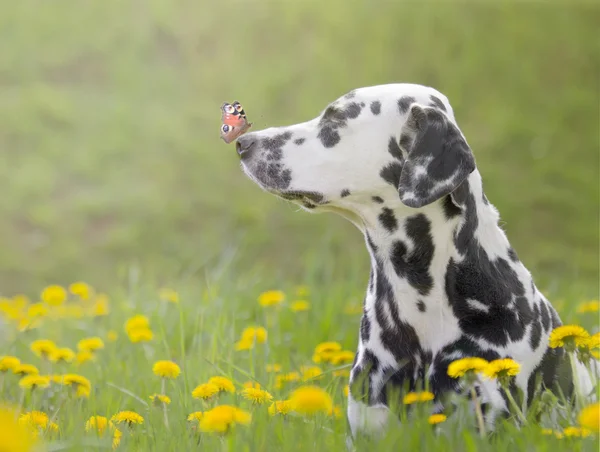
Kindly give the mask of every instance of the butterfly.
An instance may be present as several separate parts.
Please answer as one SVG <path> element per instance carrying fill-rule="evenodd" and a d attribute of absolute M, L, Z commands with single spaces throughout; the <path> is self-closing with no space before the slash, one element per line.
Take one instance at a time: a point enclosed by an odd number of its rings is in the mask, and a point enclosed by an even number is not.
<path fill-rule="evenodd" d="M 247 131 L 252 125 L 252 123 L 248 123 L 243 107 L 238 101 L 235 101 L 231 104 L 226 102 L 221 106 L 222 114 L 222 124 L 220 130 L 221 138 L 228 144 L 235 140 Z"/>

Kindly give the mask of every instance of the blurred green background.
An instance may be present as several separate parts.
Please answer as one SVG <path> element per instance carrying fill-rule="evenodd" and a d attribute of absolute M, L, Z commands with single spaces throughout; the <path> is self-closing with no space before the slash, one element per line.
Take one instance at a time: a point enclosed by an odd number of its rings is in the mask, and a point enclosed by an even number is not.
<path fill-rule="evenodd" d="M 329 102 L 355 87 L 394 82 L 413 82 L 434 86 L 449 97 L 461 127 L 475 153 L 488 197 L 500 209 L 503 229 L 543 289 L 559 291 L 577 285 L 578 292 L 597 297 L 599 264 L 599 8 L 590 2 L 481 2 L 281 1 L 114 0 L 73 2 L 24 0 L 2 3 L 0 18 L 0 162 L 0 292 L 8 296 L 14 292 L 37 293 L 43 284 L 84 280 L 104 290 L 122 279 L 132 266 L 160 282 L 178 279 L 200 280 L 225 268 L 273 281 L 319 278 L 325 271 L 360 291 L 366 282 L 368 262 L 361 235 L 342 219 L 327 215 L 309 215 L 262 192 L 241 173 L 235 151 L 219 139 L 221 102 L 240 100 L 257 129 L 312 119 Z"/>

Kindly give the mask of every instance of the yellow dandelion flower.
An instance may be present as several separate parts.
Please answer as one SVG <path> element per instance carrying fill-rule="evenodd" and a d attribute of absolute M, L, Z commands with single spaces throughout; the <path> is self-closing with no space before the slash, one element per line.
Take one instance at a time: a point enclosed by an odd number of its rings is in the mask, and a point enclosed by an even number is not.
<path fill-rule="evenodd" d="M 600 351 L 592 350 L 590 352 L 593 357 L 597 360 L 600 360 Z"/>
<path fill-rule="evenodd" d="M 339 365 L 352 363 L 355 357 L 355 353 L 347 350 L 342 350 L 344 351 L 334 352 L 329 361 L 332 365 Z"/>
<path fill-rule="evenodd" d="M 209 384 L 214 384 L 218 388 L 220 392 L 226 392 L 235 393 L 236 391 L 235 387 L 232 381 L 226 377 L 218 376 L 214 376 L 216 377 L 211 377 L 208 381 Z"/>
<path fill-rule="evenodd" d="M 148 342 L 152 340 L 154 336 L 152 331 L 148 328 L 137 328 L 128 331 L 127 333 L 129 338 L 132 343 Z"/>
<path fill-rule="evenodd" d="M 75 393 L 76 396 L 82 398 L 89 398 L 91 392 L 91 388 L 90 388 L 83 386 L 77 386 Z"/>
<path fill-rule="evenodd" d="M 248 381 L 242 384 L 243 388 L 248 388 L 261 389 L 261 385 L 259 383 L 252 381 Z"/>
<path fill-rule="evenodd" d="M 330 341 L 331 342 L 324 342 L 317 345 L 314 352 L 318 354 L 329 352 L 337 352 L 342 350 L 342 346 L 338 342 L 334 342 Z"/>
<path fill-rule="evenodd" d="M 582 327 L 578 325 L 565 325 L 557 328 L 552 331 L 549 338 L 549 346 L 552 348 L 562 347 L 566 345 L 569 346 L 584 346 L 589 337 L 589 333 Z"/>
<path fill-rule="evenodd" d="M 292 411 L 292 403 L 288 400 L 282 400 L 280 401 L 276 401 L 271 404 L 268 409 L 268 413 L 272 416 L 279 414 L 284 415 L 284 416 L 288 414 Z"/>
<path fill-rule="evenodd" d="M 194 398 L 207 400 L 212 398 L 220 392 L 219 388 L 215 385 L 211 383 L 206 383 L 198 385 L 193 391 L 192 395 Z"/>
<path fill-rule="evenodd" d="M 103 416 L 92 416 L 86 421 L 85 428 L 86 432 L 93 431 L 97 432 L 101 436 L 105 431 L 111 425 L 107 418 Z"/>
<path fill-rule="evenodd" d="M 261 293 L 258 298 L 258 301 L 261 306 L 266 307 L 279 305 L 283 302 L 285 298 L 285 294 L 281 291 L 271 290 Z"/>
<path fill-rule="evenodd" d="M 589 430 L 585 428 L 575 427 L 567 427 L 562 432 L 565 437 L 586 437 L 591 436 L 592 432 Z"/>
<path fill-rule="evenodd" d="M 14 374 L 23 376 L 24 375 L 35 375 L 39 374 L 39 370 L 33 365 L 27 364 L 20 364 L 12 369 Z"/>
<path fill-rule="evenodd" d="M 104 348 L 104 344 L 103 340 L 99 337 L 92 337 L 88 338 L 85 338 L 79 341 L 77 345 L 78 350 L 83 351 L 94 351 L 99 350 Z"/>
<path fill-rule="evenodd" d="M 254 343 L 253 339 L 242 339 L 236 343 L 234 347 L 236 351 L 243 351 L 252 349 L 254 347 Z"/>
<path fill-rule="evenodd" d="M 584 408 L 580 413 L 578 417 L 578 421 L 581 426 L 592 431 L 597 433 L 600 432 L 600 403 L 595 403 Z"/>
<path fill-rule="evenodd" d="M 447 420 L 447 416 L 443 414 L 434 414 L 430 416 L 429 415 L 428 422 L 429 424 L 434 425 L 444 422 Z"/>
<path fill-rule="evenodd" d="M 335 377 L 349 377 L 350 375 L 350 370 L 348 369 L 338 369 L 340 370 L 333 371 L 332 374 Z"/>
<path fill-rule="evenodd" d="M 302 374 L 302 379 L 305 381 L 313 379 L 317 379 L 318 377 L 322 376 L 322 371 L 319 367 L 313 366 L 306 366 L 308 367 L 303 366 L 300 370 Z"/>
<path fill-rule="evenodd" d="M 107 295 L 103 294 L 100 294 L 95 297 L 95 299 L 90 309 L 90 315 L 94 317 L 107 316 L 110 311 L 109 299 Z"/>
<path fill-rule="evenodd" d="M 348 397 L 349 395 L 349 385 L 345 385 L 343 389 L 343 393 L 345 397 Z"/>
<path fill-rule="evenodd" d="M 260 326 L 256 327 L 249 327 L 245 329 L 242 333 L 242 340 L 253 340 L 257 343 L 265 343 L 267 339 L 268 335 L 267 330 L 263 327 Z"/>
<path fill-rule="evenodd" d="M 266 372 L 271 373 L 276 373 L 281 372 L 282 368 L 283 367 L 279 364 L 267 364 L 266 367 Z"/>
<path fill-rule="evenodd" d="M 498 378 L 504 378 L 517 375 L 520 370 L 520 364 L 509 358 L 504 358 L 491 361 L 485 369 L 484 372 L 488 377 L 493 379 Z"/>
<path fill-rule="evenodd" d="M 34 411 L 27 412 L 19 416 L 18 422 L 22 425 L 27 426 L 34 428 L 40 428 L 44 430 L 49 426 L 49 419 L 47 414 L 43 412 L 34 410 Z"/>
<path fill-rule="evenodd" d="M 17 357 L 11 356 L 4 356 L 0 357 L 0 372 L 5 372 L 12 371 L 16 368 L 21 364 L 19 359 Z"/>
<path fill-rule="evenodd" d="M 336 418 L 341 418 L 342 414 L 341 408 L 338 406 L 334 406 L 326 413 L 330 416 Z"/>
<path fill-rule="evenodd" d="M 30 344 L 30 348 L 33 353 L 40 357 L 48 359 L 52 353 L 57 347 L 53 341 L 45 339 L 41 339 L 34 341 Z"/>
<path fill-rule="evenodd" d="M 111 342 L 115 342 L 118 338 L 118 334 L 117 331 L 113 330 L 109 330 L 107 333 L 107 341 Z"/>
<path fill-rule="evenodd" d="M 75 354 L 72 349 L 66 348 L 56 348 L 50 355 L 50 360 L 53 362 L 64 362 L 68 363 L 73 361 L 75 358 Z"/>
<path fill-rule="evenodd" d="M 271 394 L 267 391 L 255 388 L 244 388 L 241 392 L 242 396 L 246 399 L 250 401 L 254 404 L 260 405 L 269 402 L 271 402 L 273 398 Z"/>
<path fill-rule="evenodd" d="M 86 362 L 95 360 L 95 356 L 92 352 L 85 350 L 86 351 L 81 351 L 76 354 L 75 360 L 77 364 L 82 364 Z"/>
<path fill-rule="evenodd" d="M 124 328 L 127 333 L 132 330 L 143 329 L 149 329 L 150 325 L 149 320 L 146 316 L 139 314 L 134 316 L 133 316 L 126 321 Z"/>
<path fill-rule="evenodd" d="M 226 433 L 229 429 L 238 424 L 248 425 L 251 421 L 251 414 L 235 407 L 227 405 L 220 405 L 204 413 L 200 420 L 199 426 L 202 431 L 207 432 Z"/>
<path fill-rule="evenodd" d="M 321 388 L 314 386 L 302 386 L 293 391 L 289 399 L 295 412 L 304 415 L 310 415 L 319 412 L 327 413 L 332 410 L 333 402 L 331 396 Z"/>
<path fill-rule="evenodd" d="M 52 285 L 47 287 L 42 291 L 41 296 L 42 301 L 48 304 L 53 306 L 57 306 L 62 304 L 66 301 L 67 297 L 67 293 L 65 289 L 58 285 Z"/>
<path fill-rule="evenodd" d="M 171 403 L 171 399 L 167 396 L 162 394 L 154 394 L 150 396 L 149 397 L 153 403 L 154 402 L 157 406 L 162 404 L 167 405 Z"/>
<path fill-rule="evenodd" d="M 181 372 L 180 367 L 175 363 L 171 361 L 167 360 L 163 360 L 161 361 L 157 361 L 153 366 L 153 373 L 158 376 L 162 378 L 169 378 L 173 379 L 177 377 Z"/>
<path fill-rule="evenodd" d="M 144 424 L 144 418 L 136 412 L 130 411 L 122 411 L 112 416 L 111 421 L 117 424 L 125 423 L 130 426 L 134 424 Z"/>
<path fill-rule="evenodd" d="M 70 386 L 76 388 L 83 387 L 89 391 L 91 388 L 91 382 L 86 377 L 76 374 L 66 374 L 62 376 L 62 384 L 66 386 Z"/>
<path fill-rule="evenodd" d="M 30 319 L 36 318 L 45 317 L 48 315 L 49 311 L 48 307 L 42 303 L 35 303 L 28 307 L 27 313 L 27 317 Z"/>
<path fill-rule="evenodd" d="M 179 296 L 178 292 L 172 289 L 168 288 L 162 288 L 159 292 L 159 298 L 164 301 L 172 303 L 178 303 L 179 301 Z"/>
<path fill-rule="evenodd" d="M 289 373 L 277 375 L 276 377 L 276 381 L 275 385 L 277 389 L 281 389 L 284 385 L 286 383 L 298 381 L 302 378 L 298 372 L 289 372 Z"/>
<path fill-rule="evenodd" d="M 2 438 L 3 450 L 10 452 L 27 452 L 32 451 L 36 441 L 35 431 L 32 431 L 31 426 L 28 422 L 24 423 L 16 420 L 18 411 L 16 408 L 0 405 L 0 438 Z"/>
<path fill-rule="evenodd" d="M 447 372 L 448 375 L 453 378 L 457 378 L 465 376 L 468 373 L 479 373 L 484 371 L 487 367 L 489 363 L 484 359 L 476 357 L 468 357 L 453 361 L 448 367 Z"/>
<path fill-rule="evenodd" d="M 84 282 L 79 281 L 69 285 L 69 292 L 73 294 L 78 296 L 82 300 L 88 300 L 93 292 L 93 288 Z"/>
<path fill-rule="evenodd" d="M 306 311 L 310 309 L 310 305 L 307 301 L 303 300 L 298 300 L 293 302 L 292 302 L 290 306 L 290 310 L 294 312 L 299 312 Z"/>
<path fill-rule="evenodd" d="M 24 389 L 31 389 L 42 388 L 40 389 L 46 388 L 50 386 L 50 378 L 46 376 L 34 375 L 27 375 L 19 380 L 19 386 Z"/>
<path fill-rule="evenodd" d="M 121 441 L 122 433 L 119 429 L 115 429 L 113 434 L 112 447 L 113 450 L 117 448 L 119 446 Z"/>
<path fill-rule="evenodd" d="M 593 349 L 600 348 L 600 332 L 589 337 L 585 345 L 587 349 L 591 350 Z"/>
<path fill-rule="evenodd" d="M 600 311 L 600 301 L 598 300 L 593 300 L 591 301 L 582 303 L 578 306 L 577 311 L 579 313 L 591 313 Z"/>
<path fill-rule="evenodd" d="M 405 395 L 403 399 L 403 404 L 407 405 L 415 403 L 424 402 L 430 401 L 434 399 L 434 394 L 428 391 L 421 392 L 410 392 Z"/>
<path fill-rule="evenodd" d="M 195 411 L 197 412 L 193 412 L 188 415 L 187 420 L 191 422 L 195 421 L 198 422 L 200 421 L 203 415 L 203 412 L 199 411 Z"/>

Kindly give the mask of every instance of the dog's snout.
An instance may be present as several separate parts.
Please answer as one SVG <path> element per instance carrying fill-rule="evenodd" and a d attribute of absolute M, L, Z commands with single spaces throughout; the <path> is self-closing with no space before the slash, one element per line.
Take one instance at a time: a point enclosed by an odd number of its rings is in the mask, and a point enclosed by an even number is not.
<path fill-rule="evenodd" d="M 236 149 L 239 156 L 245 159 L 255 147 L 257 142 L 257 140 L 254 136 L 250 135 L 244 135 L 237 139 L 236 145 Z"/>

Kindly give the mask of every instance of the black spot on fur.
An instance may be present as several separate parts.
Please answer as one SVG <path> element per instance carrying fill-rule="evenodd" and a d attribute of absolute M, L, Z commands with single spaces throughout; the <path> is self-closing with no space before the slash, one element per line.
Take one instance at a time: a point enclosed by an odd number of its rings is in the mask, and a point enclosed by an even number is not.
<path fill-rule="evenodd" d="M 294 143 L 299 146 L 303 144 L 305 142 L 305 138 L 299 138 L 295 140 L 294 139 Z"/>
<path fill-rule="evenodd" d="M 318 137 L 321 141 L 324 147 L 331 148 L 338 144 L 340 140 L 340 136 L 335 127 L 328 125 L 322 127 L 318 133 Z"/>
<path fill-rule="evenodd" d="M 443 111 L 445 112 L 446 110 L 446 108 L 443 103 L 438 97 L 432 95 L 431 94 L 430 99 L 432 103 L 430 106 L 433 107 L 438 108 Z"/>
<path fill-rule="evenodd" d="M 408 111 L 412 103 L 416 102 L 415 98 L 414 98 L 410 96 L 404 96 L 398 100 L 398 106 L 400 114 L 406 114 Z"/>
<path fill-rule="evenodd" d="M 400 135 L 399 146 L 403 149 L 408 153 L 411 149 L 413 145 L 414 139 L 411 135 L 405 133 Z"/>
<path fill-rule="evenodd" d="M 529 343 L 533 350 L 537 349 L 540 343 L 541 337 L 541 325 L 539 321 L 539 319 L 534 319 L 536 320 L 532 323 L 531 330 L 530 339 Z"/>
<path fill-rule="evenodd" d="M 417 303 L 417 307 L 420 312 L 426 312 L 426 307 L 425 303 L 421 300 L 418 300 Z"/>
<path fill-rule="evenodd" d="M 550 315 L 548 309 L 545 302 L 542 300 L 540 303 L 540 310 L 542 325 L 545 332 L 548 332 L 551 326 L 550 317 Z"/>
<path fill-rule="evenodd" d="M 389 140 L 388 146 L 388 150 L 391 155 L 395 158 L 403 162 L 404 160 L 401 149 L 400 148 L 395 138 L 392 135 Z"/>
<path fill-rule="evenodd" d="M 360 335 L 362 343 L 367 343 L 369 340 L 371 327 L 370 322 L 366 314 L 367 313 L 364 313 L 361 320 L 360 331 Z"/>
<path fill-rule="evenodd" d="M 357 91 L 353 90 L 349 92 L 343 97 L 346 99 L 352 99 L 356 96 L 356 92 Z"/>
<path fill-rule="evenodd" d="M 434 251 L 433 239 L 431 233 L 431 223 L 423 213 L 407 218 L 405 224 L 405 230 L 408 237 L 413 243 L 413 247 L 412 252 L 408 252 L 407 245 L 401 241 L 396 241 L 393 243 L 390 258 L 396 272 L 401 278 L 406 278 L 411 285 L 422 295 L 428 295 L 433 285 L 433 279 L 429 271 Z"/>
<path fill-rule="evenodd" d="M 380 171 L 380 175 L 387 183 L 391 184 L 394 188 L 398 188 L 401 174 L 402 170 L 402 166 L 400 163 L 392 162 L 386 166 Z"/>
<path fill-rule="evenodd" d="M 381 197 L 377 196 L 373 196 L 372 199 L 375 202 L 379 204 L 382 204 L 384 201 Z"/>
<path fill-rule="evenodd" d="M 309 202 L 302 202 L 302 204 L 305 208 L 309 209 L 313 209 L 317 207 L 316 205 Z"/>
<path fill-rule="evenodd" d="M 463 212 L 452 200 L 451 195 L 448 195 L 443 198 L 442 206 L 446 219 L 449 220 L 458 216 Z"/>
<path fill-rule="evenodd" d="M 381 103 L 378 101 L 373 101 L 372 103 L 371 101 L 370 108 L 371 112 L 375 115 L 379 115 L 381 111 Z"/>
<path fill-rule="evenodd" d="M 519 260 L 517 254 L 513 248 L 509 246 L 508 251 L 508 255 L 512 262 L 518 262 Z"/>
<path fill-rule="evenodd" d="M 253 174 L 261 184 L 267 187 L 282 190 L 284 190 L 288 188 L 291 182 L 291 171 L 287 169 L 280 163 L 261 161 L 259 161 L 256 166 L 256 170 Z"/>
<path fill-rule="evenodd" d="M 271 150 L 278 149 L 284 146 L 292 137 L 292 133 L 288 131 L 274 136 L 275 137 L 268 137 L 262 139 L 261 144 L 262 148 L 266 150 Z"/>
<path fill-rule="evenodd" d="M 378 218 L 380 222 L 387 231 L 391 233 L 397 230 L 398 226 L 397 220 L 392 210 L 386 207 L 384 207 Z"/>
<path fill-rule="evenodd" d="M 346 189 L 345 189 L 343 190 L 342 190 L 340 195 L 342 199 L 343 198 L 349 196 L 351 194 L 350 190 Z"/>

